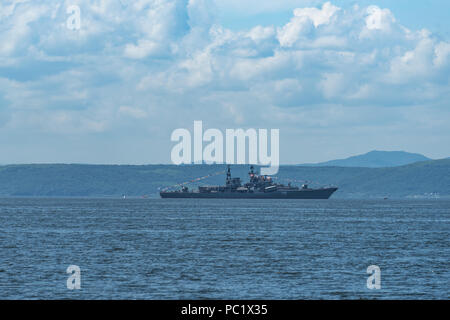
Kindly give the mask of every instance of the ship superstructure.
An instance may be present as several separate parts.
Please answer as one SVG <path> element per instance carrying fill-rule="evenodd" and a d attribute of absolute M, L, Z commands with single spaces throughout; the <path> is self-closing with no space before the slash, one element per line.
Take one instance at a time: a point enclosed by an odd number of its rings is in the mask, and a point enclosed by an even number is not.
<path fill-rule="evenodd" d="M 337 187 L 317 188 L 309 188 L 307 184 L 303 184 L 301 187 L 293 186 L 289 182 L 287 185 L 275 183 L 270 176 L 259 175 L 255 173 L 253 165 L 250 167 L 249 176 L 249 182 L 242 184 L 240 177 L 232 177 L 229 165 L 226 172 L 226 178 L 225 185 L 219 186 L 201 186 L 196 190 L 191 191 L 184 185 L 181 190 L 173 191 L 161 191 L 159 195 L 163 198 L 251 198 L 262 199 L 266 198 L 277 199 L 327 199 L 338 189 Z"/>

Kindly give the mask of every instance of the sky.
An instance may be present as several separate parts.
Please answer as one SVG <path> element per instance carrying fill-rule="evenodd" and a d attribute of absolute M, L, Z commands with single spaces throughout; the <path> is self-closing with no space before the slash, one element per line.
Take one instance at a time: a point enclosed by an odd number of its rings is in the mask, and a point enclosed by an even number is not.
<path fill-rule="evenodd" d="M 171 163 L 170 155 L 175 143 L 170 140 L 171 132 L 180 127 L 192 131 L 194 120 L 201 120 L 205 129 L 259 128 L 280 130 L 280 162 L 285 164 L 317 162 L 346 157 L 374 150 L 401 150 L 420 153 L 435 159 L 449 157 L 450 135 L 450 34 L 450 1 L 391 1 L 239 0 L 72 0 L 68 1 L 2 0 L 0 4 L 0 164 L 25 163 L 68 163 L 135 164 Z M 79 10 L 79 21 L 73 10 L 75 4 Z"/>

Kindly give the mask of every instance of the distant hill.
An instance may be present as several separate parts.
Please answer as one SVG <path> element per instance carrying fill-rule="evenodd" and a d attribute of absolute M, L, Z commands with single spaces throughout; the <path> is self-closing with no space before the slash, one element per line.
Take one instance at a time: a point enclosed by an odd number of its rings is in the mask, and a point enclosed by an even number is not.
<path fill-rule="evenodd" d="M 305 164 L 311 166 L 328 166 L 351 167 L 367 167 L 371 168 L 384 167 L 389 167 L 400 166 L 422 161 L 432 160 L 423 155 L 415 153 L 410 153 L 402 151 L 372 151 L 365 154 L 354 156 L 344 159 L 333 160 L 325 162 L 313 164 Z"/>
<path fill-rule="evenodd" d="M 225 177 L 224 173 L 225 165 L 145 165 L 139 166 L 121 165 L 44 164 L 46 165 L 14 165 L 0 166 L 0 196 L 6 197 L 13 196 L 33 196 L 48 197 L 59 196 L 100 197 L 143 196 L 158 197 L 159 188 L 171 186 L 211 174 L 220 173 L 198 183 L 194 183 L 188 186 L 193 187 L 199 184 L 223 184 Z M 306 181 L 313 187 L 332 184 L 338 186 L 339 190 L 331 198 L 377 198 L 432 197 L 436 194 L 442 197 L 450 197 L 450 159 L 419 162 L 403 166 L 382 168 L 352 167 L 338 167 L 324 166 L 320 167 L 300 166 L 281 166 L 276 180 L 282 183 L 292 182 L 299 186 Z M 232 166 L 232 175 L 247 181 L 248 166 Z"/>

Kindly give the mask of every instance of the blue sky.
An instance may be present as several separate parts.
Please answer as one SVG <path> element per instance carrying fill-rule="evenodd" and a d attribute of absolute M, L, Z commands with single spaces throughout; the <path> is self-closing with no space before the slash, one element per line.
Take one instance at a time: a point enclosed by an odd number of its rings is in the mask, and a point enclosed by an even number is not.
<path fill-rule="evenodd" d="M 176 128 L 192 129 L 194 120 L 202 120 L 206 128 L 280 128 L 280 163 L 300 163 L 330 160 L 374 150 L 402 150 L 421 153 L 433 158 L 449 157 L 450 83 L 450 1 L 345 1 L 287 0 L 283 1 L 243 0 L 101 0 L 43 1 L 16 0 L 0 2 L 0 163 L 116 163 L 121 164 L 170 163 L 171 133 Z M 80 29 L 67 29 L 67 8 L 76 4 L 80 9 Z"/>

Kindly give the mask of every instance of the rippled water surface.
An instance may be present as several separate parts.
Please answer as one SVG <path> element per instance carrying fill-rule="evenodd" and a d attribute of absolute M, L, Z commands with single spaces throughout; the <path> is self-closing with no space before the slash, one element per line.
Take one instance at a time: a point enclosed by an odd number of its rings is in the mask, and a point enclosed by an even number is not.
<path fill-rule="evenodd" d="M 54 299 L 274 299 L 448 299 L 450 295 L 450 201 L 446 200 L 288 200 L 124 199 L 0 199 L 0 298 L 7 299 L 39 298 Z M 81 290 L 68 290 L 66 284 L 68 276 L 66 270 L 69 265 L 78 265 L 81 269 Z M 368 276 L 366 270 L 369 265 L 378 265 L 381 269 L 381 290 L 368 290 L 366 284 Z"/>

